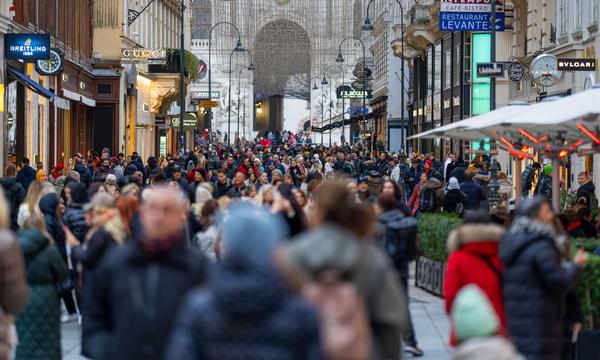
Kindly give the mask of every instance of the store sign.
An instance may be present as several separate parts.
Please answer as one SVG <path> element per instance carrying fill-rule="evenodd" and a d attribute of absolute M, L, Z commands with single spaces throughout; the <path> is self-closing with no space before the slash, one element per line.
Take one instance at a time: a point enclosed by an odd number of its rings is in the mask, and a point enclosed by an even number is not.
<path fill-rule="evenodd" d="M 208 91 L 191 91 L 191 98 L 195 100 L 208 99 L 209 99 Z M 212 99 L 214 98 L 219 99 L 220 97 L 220 92 L 218 91 L 212 91 L 211 94 L 213 96 L 209 97 Z"/>
<path fill-rule="evenodd" d="M 50 57 L 50 35 L 46 34 L 5 34 L 5 59 L 30 60 L 48 60 Z"/>
<path fill-rule="evenodd" d="M 121 63 L 137 63 L 160 64 L 165 64 L 167 55 L 165 49 L 137 49 L 121 49 L 122 56 Z"/>
<path fill-rule="evenodd" d="M 496 13 L 504 12 L 504 0 L 440 0 L 440 12 L 491 12 L 492 10 L 491 4 L 494 2 L 496 3 Z"/>
<path fill-rule="evenodd" d="M 504 63 L 495 62 L 493 63 L 477 63 L 477 77 L 504 77 Z"/>
<path fill-rule="evenodd" d="M 337 99 L 372 99 L 372 90 L 355 90 L 349 86 L 345 85 L 343 86 L 339 86 L 336 90 Z"/>
<path fill-rule="evenodd" d="M 197 122 L 197 116 L 193 113 L 186 113 L 184 116 L 184 121 L 183 125 L 185 129 L 191 129 L 196 128 Z M 171 127 L 178 129 L 180 128 L 180 117 L 172 117 L 171 120 Z"/>
<path fill-rule="evenodd" d="M 210 100 L 202 100 L 200 103 L 200 107 L 205 108 L 214 108 L 218 107 L 219 104 L 218 101 Z"/>
<path fill-rule="evenodd" d="M 440 12 L 439 17 L 439 31 L 457 31 L 480 32 L 488 32 L 492 30 L 491 17 L 491 13 L 487 12 L 480 12 L 476 13 L 472 12 Z M 500 32 L 505 30 L 505 14 L 501 12 L 496 14 L 495 23 L 495 30 Z"/>
<path fill-rule="evenodd" d="M 558 71 L 596 71 L 596 59 L 570 59 L 558 58 Z"/>
<path fill-rule="evenodd" d="M 471 100 L 471 115 L 473 116 L 483 114 L 490 111 L 490 78 L 481 76 L 476 72 L 472 72 L 471 77 L 472 85 Z M 472 51 L 471 64 L 472 68 L 477 68 L 477 64 L 490 62 L 491 44 L 491 34 L 478 33 L 472 35 Z"/>
<path fill-rule="evenodd" d="M 208 72 L 208 64 L 202 60 L 199 60 L 199 69 L 198 67 L 199 80 L 202 80 L 207 76 Z"/>

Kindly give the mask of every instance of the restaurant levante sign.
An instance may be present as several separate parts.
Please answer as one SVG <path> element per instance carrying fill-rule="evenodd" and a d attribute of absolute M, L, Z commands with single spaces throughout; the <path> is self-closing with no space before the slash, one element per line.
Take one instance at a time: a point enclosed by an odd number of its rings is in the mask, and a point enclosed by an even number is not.
<path fill-rule="evenodd" d="M 558 58 L 558 71 L 596 71 L 596 59 L 578 59 Z"/>

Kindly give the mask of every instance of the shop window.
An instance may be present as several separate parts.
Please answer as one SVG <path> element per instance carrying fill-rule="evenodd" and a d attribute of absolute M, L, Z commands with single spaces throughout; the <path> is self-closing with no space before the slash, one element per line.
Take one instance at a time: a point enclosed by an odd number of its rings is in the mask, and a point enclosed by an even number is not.
<path fill-rule="evenodd" d="M 433 92 L 438 93 L 441 89 L 441 62 L 442 64 L 441 57 L 441 42 L 440 42 L 435 45 L 434 62 L 434 88 Z"/>
<path fill-rule="evenodd" d="M 100 94 L 111 94 L 112 90 L 111 84 L 98 84 L 97 87 L 97 93 Z"/>

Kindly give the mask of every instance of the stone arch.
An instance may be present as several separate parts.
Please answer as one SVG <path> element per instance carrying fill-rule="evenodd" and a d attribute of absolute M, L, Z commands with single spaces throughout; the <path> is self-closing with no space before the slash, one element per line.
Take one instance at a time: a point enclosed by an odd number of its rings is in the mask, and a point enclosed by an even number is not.
<path fill-rule="evenodd" d="M 310 37 L 306 30 L 295 22 L 284 19 L 280 19 L 269 22 L 261 28 L 256 37 L 254 48 L 256 52 L 255 56 L 257 69 L 255 74 L 256 88 L 256 94 L 258 99 L 274 96 L 292 97 L 308 99 L 310 95 L 311 62 L 312 56 Z"/>

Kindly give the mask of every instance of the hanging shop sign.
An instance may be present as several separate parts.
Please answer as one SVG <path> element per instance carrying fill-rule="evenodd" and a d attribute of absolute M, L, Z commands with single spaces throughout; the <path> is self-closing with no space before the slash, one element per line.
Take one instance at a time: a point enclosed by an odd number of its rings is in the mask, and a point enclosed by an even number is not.
<path fill-rule="evenodd" d="M 185 130 L 193 129 L 196 128 L 198 119 L 195 113 L 188 113 L 190 112 L 184 114 L 184 123 L 183 125 Z M 173 116 L 172 118 L 171 116 L 171 121 L 170 125 L 174 128 L 179 129 L 180 125 L 180 117 L 178 116 Z"/>
<path fill-rule="evenodd" d="M 504 77 L 504 63 L 498 62 L 488 63 L 477 63 L 477 77 Z"/>
<path fill-rule="evenodd" d="M 367 99 L 372 99 L 372 90 L 355 90 L 351 87 L 347 85 L 342 85 L 344 86 L 339 86 L 336 90 L 337 99 L 363 99 L 363 97 Z"/>
<path fill-rule="evenodd" d="M 219 106 L 219 102 L 218 101 L 210 100 L 203 100 L 201 101 L 200 102 L 200 107 L 205 108 L 215 108 Z"/>
<path fill-rule="evenodd" d="M 135 48 L 131 49 L 122 49 L 121 52 L 122 56 L 121 63 L 137 63 L 160 64 L 165 64 L 167 55 L 165 49 L 143 49 Z"/>
<path fill-rule="evenodd" d="M 48 60 L 50 57 L 50 34 L 5 34 L 5 59 L 30 60 Z"/>
<path fill-rule="evenodd" d="M 491 13 L 456 12 L 440 12 L 439 17 L 439 31 L 457 31 L 480 32 L 488 32 L 492 30 Z M 499 32 L 505 31 L 505 13 L 496 13 L 495 18 L 495 30 Z"/>
<path fill-rule="evenodd" d="M 201 60 L 199 60 L 198 75 L 199 75 L 198 79 L 201 80 L 202 80 L 207 76 L 208 72 L 208 65 L 205 61 Z"/>
<path fill-rule="evenodd" d="M 546 87 L 552 86 L 558 83 L 562 78 L 563 73 L 559 70 L 558 65 L 559 62 L 556 56 L 549 54 L 541 54 L 535 58 L 532 62 L 530 66 L 531 70 L 532 78 L 538 85 Z"/>
<path fill-rule="evenodd" d="M 64 64 L 64 54 L 62 50 L 58 48 L 50 48 L 50 54 L 49 59 L 45 60 L 36 60 L 36 70 L 39 74 L 49 76 L 56 76 L 63 72 Z"/>
<path fill-rule="evenodd" d="M 196 100 L 209 99 L 209 95 L 208 91 L 190 91 L 191 99 Z M 218 91 L 212 91 L 211 94 L 210 98 L 213 99 L 213 98 L 218 99 L 220 98 L 220 92 Z"/>
<path fill-rule="evenodd" d="M 558 71 L 596 71 L 596 59 L 572 59 L 558 58 Z"/>
<path fill-rule="evenodd" d="M 516 82 L 523 80 L 526 74 L 525 68 L 521 63 L 517 62 L 511 62 L 508 68 L 508 76 L 511 81 Z"/>
<path fill-rule="evenodd" d="M 496 13 L 504 12 L 504 0 L 440 0 L 440 12 L 491 12 L 492 10 L 491 4 L 495 1 L 496 7 Z"/>

